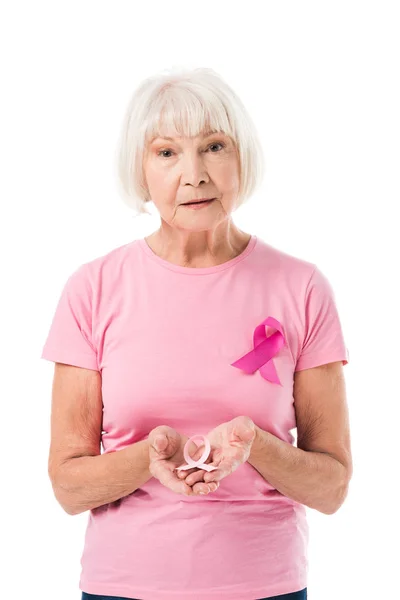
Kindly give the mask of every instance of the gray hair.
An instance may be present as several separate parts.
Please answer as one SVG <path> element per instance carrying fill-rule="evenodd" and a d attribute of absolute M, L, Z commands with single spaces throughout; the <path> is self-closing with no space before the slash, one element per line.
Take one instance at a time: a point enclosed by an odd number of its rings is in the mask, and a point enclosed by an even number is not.
<path fill-rule="evenodd" d="M 240 168 L 240 184 L 236 208 L 247 201 L 260 184 L 264 174 L 264 157 L 254 124 L 242 102 L 232 89 L 214 70 L 207 68 L 184 69 L 178 68 L 146 78 L 136 89 L 128 105 L 123 121 L 116 154 L 117 172 L 117 184 L 123 201 L 138 214 L 150 214 L 145 204 L 150 199 L 144 176 L 143 161 L 148 141 L 154 137 L 164 135 L 194 137 L 205 131 L 222 132 L 231 137 L 235 143 L 238 151 Z"/>

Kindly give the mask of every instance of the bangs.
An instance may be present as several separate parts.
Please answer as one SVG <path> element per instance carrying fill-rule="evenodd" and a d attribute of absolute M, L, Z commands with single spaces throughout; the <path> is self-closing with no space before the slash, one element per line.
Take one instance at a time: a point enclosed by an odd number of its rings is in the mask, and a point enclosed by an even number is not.
<path fill-rule="evenodd" d="M 146 141 L 150 142 L 157 137 L 195 137 L 203 134 L 208 135 L 215 132 L 222 132 L 234 139 L 234 134 L 224 106 L 219 98 L 209 90 L 188 88 L 174 85 L 174 88 L 168 88 L 159 95 L 152 104 L 147 117 L 147 126 L 145 134 Z"/>

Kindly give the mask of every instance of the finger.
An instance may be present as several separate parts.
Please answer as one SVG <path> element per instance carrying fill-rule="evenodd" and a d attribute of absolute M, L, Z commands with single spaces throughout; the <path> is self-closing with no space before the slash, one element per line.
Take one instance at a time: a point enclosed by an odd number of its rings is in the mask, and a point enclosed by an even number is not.
<path fill-rule="evenodd" d="M 242 462 L 237 460 L 233 461 L 232 459 L 222 459 L 218 465 L 212 465 L 217 467 L 217 469 L 213 471 L 205 473 L 203 478 L 205 483 L 216 482 L 221 481 L 225 477 L 235 471 L 236 469 Z"/>
<path fill-rule="evenodd" d="M 174 441 L 165 434 L 157 434 L 149 443 L 149 455 L 152 460 L 156 460 L 168 458 L 172 454 L 174 450 Z"/>
<path fill-rule="evenodd" d="M 213 482 L 207 485 L 203 482 L 199 482 L 201 483 L 196 483 L 193 487 L 193 493 L 196 495 L 206 495 L 215 491 L 219 486 L 219 482 Z"/>
<path fill-rule="evenodd" d="M 148 439 L 150 447 L 149 449 L 152 454 L 164 456 L 171 456 L 175 452 L 180 439 L 179 434 L 172 428 L 168 426 L 159 426 L 150 432 Z"/>
<path fill-rule="evenodd" d="M 177 475 L 179 479 L 183 479 L 194 473 L 198 473 L 199 471 L 204 472 L 204 470 L 199 468 L 200 467 L 194 467 L 194 468 L 178 471 L 177 470 Z"/>
<path fill-rule="evenodd" d="M 162 464 L 162 460 L 157 467 L 157 464 L 154 469 L 154 475 L 164 486 L 168 488 L 172 491 L 179 494 L 188 495 L 193 495 L 193 491 L 191 487 L 185 481 L 181 481 L 177 478 L 170 465 Z"/>
<path fill-rule="evenodd" d="M 155 437 L 152 445 L 155 450 L 160 454 L 165 453 L 169 443 L 168 439 L 165 435 L 161 434 L 160 436 L 160 434 Z"/>
<path fill-rule="evenodd" d="M 220 482 L 212 482 L 208 484 L 208 486 L 210 490 L 210 492 L 214 492 L 215 491 L 219 488 Z"/>
<path fill-rule="evenodd" d="M 188 475 L 189 475 L 198 471 L 198 468 L 193 468 L 191 469 L 179 471 L 177 473 L 178 478 L 181 479 L 187 479 Z"/>
<path fill-rule="evenodd" d="M 187 476 L 185 480 L 188 485 L 193 486 L 195 483 L 200 482 L 205 482 L 204 477 L 205 471 L 203 470 L 196 470 L 196 471 L 197 472 L 191 473 Z"/>
<path fill-rule="evenodd" d="M 203 478 L 203 479 L 206 484 L 210 484 L 212 482 L 219 482 L 230 473 L 228 471 L 224 471 L 219 468 L 217 470 L 210 472 L 206 472 Z"/>
<path fill-rule="evenodd" d="M 246 444 L 252 444 L 256 435 L 256 430 L 254 424 L 251 419 L 245 418 L 246 419 L 240 418 L 234 428 L 234 433 L 239 439 Z"/>

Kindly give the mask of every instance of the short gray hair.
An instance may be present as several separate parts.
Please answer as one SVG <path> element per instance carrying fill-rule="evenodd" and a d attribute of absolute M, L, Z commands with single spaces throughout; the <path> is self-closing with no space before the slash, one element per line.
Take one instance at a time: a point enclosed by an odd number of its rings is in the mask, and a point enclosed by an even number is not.
<path fill-rule="evenodd" d="M 147 78 L 137 87 L 128 105 L 123 121 L 116 154 L 117 182 L 123 201 L 139 214 L 150 214 L 145 204 L 150 199 L 144 176 L 143 161 L 147 142 L 155 136 L 168 135 L 194 137 L 205 131 L 220 131 L 231 137 L 235 143 L 238 151 L 240 168 L 240 184 L 236 208 L 248 200 L 261 183 L 264 173 L 264 157 L 255 126 L 241 100 L 225 81 L 214 70 L 207 68 L 184 69 L 176 68 Z"/>

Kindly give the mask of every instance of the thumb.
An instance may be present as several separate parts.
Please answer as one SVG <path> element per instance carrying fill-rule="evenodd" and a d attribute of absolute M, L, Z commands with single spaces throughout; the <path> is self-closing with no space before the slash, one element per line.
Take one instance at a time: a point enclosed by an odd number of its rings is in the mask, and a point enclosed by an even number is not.
<path fill-rule="evenodd" d="M 254 439 L 256 434 L 255 430 L 251 428 L 246 425 L 241 423 L 240 425 L 236 427 L 236 433 L 237 435 L 243 442 L 248 443 L 252 442 Z"/>
<path fill-rule="evenodd" d="M 167 436 L 164 434 L 158 434 L 154 439 L 152 445 L 154 449 L 155 449 L 157 453 L 166 455 L 167 453 L 168 444 L 169 442 Z"/>

